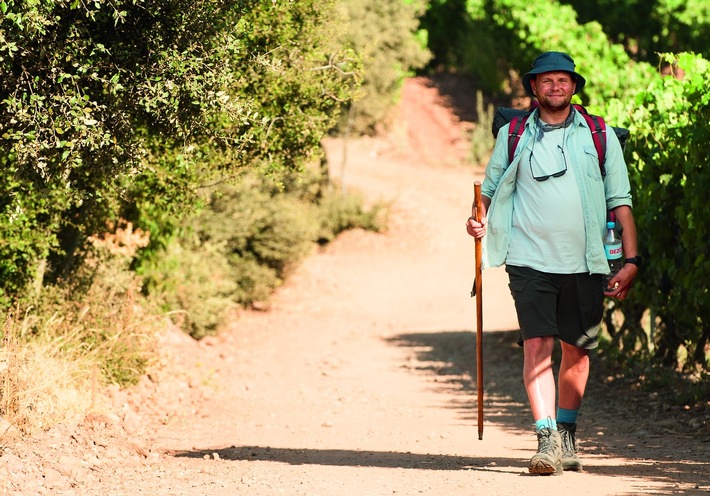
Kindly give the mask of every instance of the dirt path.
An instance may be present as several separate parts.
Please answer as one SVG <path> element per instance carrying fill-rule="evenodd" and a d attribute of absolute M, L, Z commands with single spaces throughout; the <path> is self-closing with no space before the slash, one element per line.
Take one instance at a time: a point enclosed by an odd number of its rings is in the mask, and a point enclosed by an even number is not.
<path fill-rule="evenodd" d="M 398 128 L 398 142 L 368 138 L 349 143 L 344 171 L 348 189 L 363 191 L 370 200 L 391 200 L 390 230 L 384 234 L 350 231 L 308 259 L 291 280 L 278 292 L 268 312 L 244 312 L 228 333 L 196 344 L 178 332 L 167 333 L 163 348 L 187 371 L 185 375 L 156 374 L 133 391 L 115 393 L 112 412 L 89 416 L 81 425 L 56 431 L 6 452 L 0 459 L 0 494 L 183 495 L 293 495 L 326 496 L 559 494 L 564 495 L 710 494 L 708 441 L 651 429 L 598 385 L 591 389 L 580 418 L 581 453 L 586 471 L 557 477 L 529 477 L 526 466 L 536 444 L 520 378 L 520 351 L 514 344 L 517 326 L 503 270 L 484 272 L 485 367 L 486 415 L 483 441 L 477 438 L 475 392 L 475 304 L 469 295 L 473 266 L 473 243 L 463 230 L 477 171 L 459 165 L 464 150 L 444 112 L 441 124 L 417 127 L 416 105 L 431 105 L 437 95 L 420 80 L 409 83 L 408 126 Z M 342 174 L 342 142 L 326 143 L 335 178 Z M 415 140 L 418 147 L 401 146 L 403 135 Z"/>

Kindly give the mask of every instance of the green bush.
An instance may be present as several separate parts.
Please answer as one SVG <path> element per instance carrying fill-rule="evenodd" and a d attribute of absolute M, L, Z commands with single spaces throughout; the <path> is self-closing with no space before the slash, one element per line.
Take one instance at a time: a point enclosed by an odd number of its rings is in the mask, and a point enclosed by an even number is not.
<path fill-rule="evenodd" d="M 214 188 L 201 211 L 189 217 L 167 246 L 147 259 L 139 271 L 146 279 L 146 288 L 151 297 L 195 338 L 217 333 L 234 308 L 245 308 L 268 301 L 271 295 L 303 258 L 309 254 L 317 242 L 324 243 L 333 239 L 339 232 L 356 227 L 374 230 L 382 229 L 384 206 L 376 205 L 370 210 L 364 210 L 361 197 L 354 195 L 343 196 L 334 191 L 322 193 L 320 177 L 308 171 L 298 175 L 288 172 L 281 178 L 247 175 L 236 183 L 224 183 Z"/>
<path fill-rule="evenodd" d="M 403 79 L 414 71 L 423 67 L 430 58 L 430 54 L 426 46 L 426 33 L 419 30 L 419 17 L 424 11 L 427 3 L 422 0 L 397 0 L 384 2 L 377 0 L 339 0 L 338 5 L 344 16 L 347 28 L 335 41 L 339 44 L 350 47 L 362 57 L 362 83 L 357 101 L 351 104 L 347 122 L 341 122 L 341 129 L 345 132 L 351 131 L 357 134 L 366 133 L 372 134 L 378 126 L 388 126 L 391 112 L 399 100 Z"/>
<path fill-rule="evenodd" d="M 351 192 L 346 195 L 340 191 L 334 189 L 319 202 L 320 230 L 318 241 L 322 243 L 331 241 L 341 232 L 352 229 L 361 229 L 378 232 L 384 229 L 387 224 L 388 205 L 380 203 L 373 204 L 369 209 L 365 208 L 363 197 L 356 192 Z"/>
<path fill-rule="evenodd" d="M 663 54 L 663 61 L 684 72 L 677 77 L 652 78 L 634 100 L 623 103 L 628 121 L 620 123 L 631 130 L 629 148 L 635 217 L 639 234 L 639 251 L 648 259 L 629 298 L 618 305 L 632 329 L 641 326 L 639 311 L 632 311 L 635 307 L 650 308 L 656 318 L 650 325 L 654 337 L 648 345 L 655 356 L 667 365 L 710 368 L 708 349 L 710 342 L 710 297 L 706 282 L 710 276 L 710 247 L 708 227 L 710 220 L 705 200 L 710 182 L 710 158 L 707 153 L 710 132 L 707 123 L 710 118 L 710 92 L 706 83 L 710 77 L 710 63 L 696 54 Z"/>
<path fill-rule="evenodd" d="M 121 193 L 118 179 L 135 175 L 146 152 L 145 136 L 166 136 L 187 142 L 200 138 L 218 113 L 244 114 L 244 109 L 215 96 L 234 84 L 236 76 L 223 65 L 239 44 L 227 36 L 233 20 L 244 12 L 242 4 L 173 0 L 154 5 L 147 0 L 119 0 L 112 2 L 27 2 L 4 0 L 0 17 L 0 78 L 3 82 L 0 94 L 0 161 L 3 171 L 0 180 L 0 211 L 0 228 L 12 235 L 3 237 L 3 265 L 0 269 L 0 291 L 8 297 L 17 296 L 36 275 L 36 268 L 46 260 L 49 280 L 65 279 L 79 265 L 71 259 L 80 254 L 88 236 L 101 230 L 111 211 L 110 205 Z"/>
<path fill-rule="evenodd" d="M 340 27 L 332 13 L 333 1 L 272 2 L 268 0 L 251 0 L 242 2 L 119 0 L 111 2 L 25 2 L 5 0 L 0 11 L 0 78 L 4 82 L 0 92 L 0 203 L 0 304 L 8 304 L 35 281 L 52 283 L 68 279 L 79 266 L 87 238 L 120 214 L 151 232 L 158 246 L 169 238 L 184 205 L 189 212 L 197 189 L 210 182 L 215 174 L 268 164 L 269 169 L 298 169 L 319 153 L 319 142 L 336 121 L 341 105 L 350 101 L 358 83 L 358 62 L 350 50 L 329 45 Z"/>
<path fill-rule="evenodd" d="M 158 255 L 151 266 L 143 270 L 151 300 L 179 326 L 195 338 L 201 338 L 206 335 L 216 333 L 218 327 L 236 304 L 233 299 L 238 290 L 236 276 L 227 259 L 215 245 L 201 245 L 197 251 L 181 244 L 179 239 L 175 238 Z"/>

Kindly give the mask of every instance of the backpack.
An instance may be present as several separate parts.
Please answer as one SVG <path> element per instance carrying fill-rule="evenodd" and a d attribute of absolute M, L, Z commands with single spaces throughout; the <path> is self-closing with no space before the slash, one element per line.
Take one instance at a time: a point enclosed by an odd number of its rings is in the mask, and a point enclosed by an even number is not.
<path fill-rule="evenodd" d="M 533 111 L 538 105 L 537 101 L 533 101 L 529 110 L 524 110 L 500 107 L 496 111 L 493 118 L 492 131 L 495 139 L 499 130 L 502 126 L 510 122 L 508 134 L 508 164 L 512 162 L 515 150 L 522 134 L 527 120 Z M 575 104 L 571 105 L 584 117 L 588 124 L 599 159 L 599 165 L 602 178 L 606 175 L 605 163 L 606 157 L 606 133 L 607 125 L 602 117 L 588 113 L 582 105 Z M 611 126 L 621 144 L 623 150 L 630 133 L 628 129 Z"/>

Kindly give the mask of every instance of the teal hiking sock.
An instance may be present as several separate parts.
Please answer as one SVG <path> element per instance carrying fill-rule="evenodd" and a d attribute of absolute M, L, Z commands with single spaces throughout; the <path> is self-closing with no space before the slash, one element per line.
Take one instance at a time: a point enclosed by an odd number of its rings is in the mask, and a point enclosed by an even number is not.
<path fill-rule="evenodd" d="M 578 410 L 576 409 L 572 410 L 570 409 L 558 408 L 557 413 L 557 421 L 563 423 L 575 424 L 577 422 Z"/>
<path fill-rule="evenodd" d="M 537 420 L 536 419 L 534 426 L 535 430 L 537 431 L 543 428 L 548 428 L 553 430 L 557 430 L 557 425 L 556 420 L 549 417 Z"/>

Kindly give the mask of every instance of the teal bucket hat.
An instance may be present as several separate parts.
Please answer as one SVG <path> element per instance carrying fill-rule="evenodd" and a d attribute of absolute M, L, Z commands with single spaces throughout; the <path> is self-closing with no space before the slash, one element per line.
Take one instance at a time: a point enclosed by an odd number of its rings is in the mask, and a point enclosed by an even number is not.
<path fill-rule="evenodd" d="M 530 81 L 536 75 L 548 72 L 562 71 L 570 73 L 576 82 L 575 94 L 580 92 L 583 88 L 586 82 L 585 78 L 575 71 L 575 64 L 572 58 L 566 53 L 554 51 L 548 51 L 538 56 L 532 64 L 532 69 L 522 77 L 522 83 L 526 91 L 530 96 L 534 96 L 531 88 Z"/>

